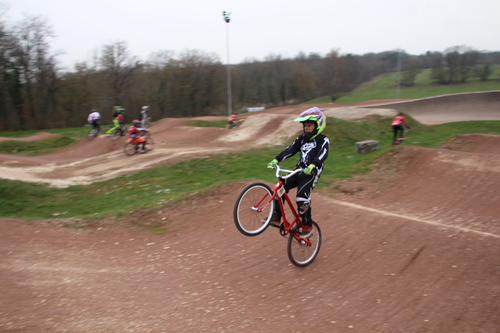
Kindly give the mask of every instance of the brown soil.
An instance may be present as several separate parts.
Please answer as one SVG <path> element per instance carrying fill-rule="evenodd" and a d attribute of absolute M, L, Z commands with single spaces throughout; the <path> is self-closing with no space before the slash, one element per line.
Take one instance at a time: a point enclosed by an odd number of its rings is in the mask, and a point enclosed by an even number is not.
<path fill-rule="evenodd" d="M 313 196 L 314 216 L 322 228 L 323 244 L 316 262 L 305 268 L 294 267 L 286 256 L 286 240 L 273 228 L 256 237 L 246 237 L 237 232 L 232 219 L 232 210 L 235 199 L 247 182 L 229 183 L 174 209 L 132 213 L 128 216 L 94 221 L 65 220 L 31 221 L 0 218 L 0 332 L 500 332 L 500 265 L 500 166 L 499 135 L 462 135 L 437 150 L 402 145 L 384 157 L 370 175 L 342 182 Z M 56 186 L 88 183 L 164 163 L 258 146 L 265 143 L 269 132 L 282 133 L 281 140 L 298 131 L 289 121 L 305 107 L 281 107 L 250 116 L 235 130 L 211 129 L 186 127 L 186 119 L 164 119 L 154 124 L 152 131 L 157 144 L 150 154 L 126 157 L 121 150 L 124 141 L 110 142 L 105 138 L 80 142 L 70 148 L 41 157 L 0 156 L 0 170 L 3 178 L 46 182 Z M 81 226 L 77 229 L 63 227 L 68 224 Z M 332 106 L 349 108 L 353 105 Z"/>

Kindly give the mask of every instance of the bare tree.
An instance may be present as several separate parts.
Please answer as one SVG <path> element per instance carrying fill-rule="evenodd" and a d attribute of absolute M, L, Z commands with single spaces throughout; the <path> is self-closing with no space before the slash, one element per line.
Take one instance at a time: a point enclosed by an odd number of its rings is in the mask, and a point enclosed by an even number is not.
<path fill-rule="evenodd" d="M 402 57 L 402 61 L 403 65 L 402 68 L 403 72 L 402 74 L 401 85 L 407 87 L 414 86 L 416 77 L 421 71 L 421 64 L 418 58 L 410 56 L 404 53 Z"/>
<path fill-rule="evenodd" d="M 2 22 L 0 22 L 0 119 L 4 119 L 0 125 L 1 130 L 9 130 L 13 124 L 19 120 L 12 111 L 15 105 L 20 102 L 16 95 L 19 96 L 20 88 L 14 67 L 12 63 L 12 53 L 16 48 L 15 40 Z"/>
<path fill-rule="evenodd" d="M 75 71 L 64 74 L 64 80 L 59 93 L 60 103 L 64 113 L 63 117 L 67 126 L 79 126 L 85 123 L 88 115 L 91 109 L 100 109 L 98 90 L 103 88 L 99 83 L 99 76 L 103 76 L 96 72 L 96 67 L 91 67 L 85 62 L 80 62 L 75 64 Z"/>
<path fill-rule="evenodd" d="M 447 48 L 444 52 L 444 56 L 446 61 L 447 67 L 447 77 L 445 81 L 447 83 L 462 83 L 467 81 L 470 76 L 472 71 L 476 64 L 479 57 L 479 53 L 473 49 L 469 47 L 463 46 L 455 46 Z"/>
<path fill-rule="evenodd" d="M 328 96 L 334 101 L 338 98 L 340 94 L 349 91 L 354 79 L 350 72 L 350 69 L 347 65 L 346 57 L 340 55 L 338 49 L 334 49 L 329 53 L 328 53 L 324 59 L 324 70 L 321 74 L 323 86 Z"/>
<path fill-rule="evenodd" d="M 168 65 L 171 71 L 174 84 L 170 86 L 169 101 L 173 108 L 177 116 L 194 116 L 203 115 L 206 110 L 211 110 L 217 104 L 224 101 L 219 99 L 216 92 L 221 91 L 221 87 L 224 83 L 223 68 L 219 59 L 215 54 L 207 53 L 195 50 L 188 50 L 180 54 L 179 60 Z"/>
<path fill-rule="evenodd" d="M 444 63 L 445 62 L 443 54 L 439 52 L 434 52 L 429 56 L 433 59 L 431 60 L 432 66 L 431 75 L 431 79 L 440 83 L 443 84 L 447 83 L 445 68 Z"/>
<path fill-rule="evenodd" d="M 289 72 L 290 82 L 290 95 L 294 100 L 299 101 L 305 101 L 314 98 L 314 94 L 317 88 L 316 81 L 316 75 L 314 71 L 303 63 L 297 63 L 293 62 Z"/>
<path fill-rule="evenodd" d="M 106 74 L 108 86 L 110 89 L 110 95 L 108 95 L 108 104 L 111 108 L 112 105 L 122 105 L 126 98 L 126 94 L 131 85 L 135 73 L 141 65 L 137 58 L 129 55 L 126 42 L 119 41 L 112 44 L 104 45 L 100 62 L 102 71 Z"/>
<path fill-rule="evenodd" d="M 49 54 L 50 45 L 49 47 L 48 39 L 53 36 L 52 28 L 48 24 L 46 20 L 41 17 L 27 17 L 14 27 L 17 49 L 13 52 L 15 70 L 19 75 L 20 82 L 23 88 L 23 111 L 27 113 L 22 115 L 26 118 L 25 126 L 32 128 L 42 128 L 46 127 L 50 109 L 53 105 L 55 101 L 54 96 L 56 90 L 57 72 L 55 56 Z"/>

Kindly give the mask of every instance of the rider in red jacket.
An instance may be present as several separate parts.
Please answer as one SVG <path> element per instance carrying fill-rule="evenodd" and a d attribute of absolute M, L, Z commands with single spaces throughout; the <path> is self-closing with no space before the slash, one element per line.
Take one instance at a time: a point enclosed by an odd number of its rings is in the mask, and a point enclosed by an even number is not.
<path fill-rule="evenodd" d="M 407 121 L 404 116 L 401 112 L 393 119 L 391 126 L 392 124 L 393 132 L 393 145 L 397 143 L 397 139 L 404 136 L 404 130 L 403 126 L 407 128 L 408 129 L 410 129 L 410 127 L 407 122 Z"/>
<path fill-rule="evenodd" d="M 128 133 L 128 135 L 130 142 L 137 143 L 142 143 L 142 149 L 140 153 L 145 154 L 143 153 L 147 153 L 146 148 L 145 150 L 146 139 L 141 137 L 138 137 L 138 135 L 142 135 L 144 132 L 148 131 L 147 129 L 139 127 L 141 125 L 141 121 L 137 120 L 134 120 L 129 128 Z"/>

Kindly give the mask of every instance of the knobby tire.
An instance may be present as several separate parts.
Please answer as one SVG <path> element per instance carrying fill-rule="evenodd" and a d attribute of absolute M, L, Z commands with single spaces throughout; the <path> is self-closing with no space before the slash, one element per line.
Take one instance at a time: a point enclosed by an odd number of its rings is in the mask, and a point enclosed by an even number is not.
<path fill-rule="evenodd" d="M 271 220 L 274 209 L 274 199 L 260 213 L 257 209 L 263 207 L 269 200 L 272 196 L 272 192 L 268 185 L 261 183 L 252 183 L 244 188 L 236 200 L 233 213 L 234 221 L 237 228 L 243 235 L 250 236 L 255 236 L 261 234 L 268 227 Z M 261 201 L 259 207 L 255 206 Z"/>
<path fill-rule="evenodd" d="M 318 254 L 321 247 L 322 240 L 322 236 L 321 231 L 319 227 L 316 222 L 312 222 L 313 229 L 312 236 L 308 239 L 311 244 L 309 245 L 305 244 L 306 240 L 297 239 L 293 232 L 290 232 L 288 240 L 287 249 L 288 256 L 290 261 L 295 265 L 299 267 L 304 267 L 312 263 Z"/>
<path fill-rule="evenodd" d="M 117 130 L 115 130 L 110 134 L 108 135 L 111 140 L 111 141 L 115 141 L 121 137 L 121 132 L 118 128 Z"/>
<path fill-rule="evenodd" d="M 91 141 L 96 138 L 98 134 L 98 130 L 96 129 L 92 129 L 89 133 L 88 137 L 87 137 L 89 141 Z"/>
<path fill-rule="evenodd" d="M 126 155 L 131 156 L 135 154 L 138 150 L 137 144 L 132 142 L 127 142 L 124 147 L 124 152 Z"/>
<path fill-rule="evenodd" d="M 149 135 L 147 138 L 146 136 L 146 140 L 145 149 L 146 151 L 150 151 L 154 149 L 154 141 Z"/>

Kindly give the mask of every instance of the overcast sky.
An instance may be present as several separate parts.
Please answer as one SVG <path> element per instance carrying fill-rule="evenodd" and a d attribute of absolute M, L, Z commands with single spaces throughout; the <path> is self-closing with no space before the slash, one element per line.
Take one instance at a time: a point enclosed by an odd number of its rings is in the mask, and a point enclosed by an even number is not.
<path fill-rule="evenodd" d="M 226 29 L 229 29 L 230 63 L 238 63 L 250 59 L 262 60 L 270 54 L 291 58 L 300 52 L 326 54 L 334 48 L 339 49 L 341 54 L 359 54 L 392 50 L 400 48 L 411 54 L 422 54 L 428 51 L 443 51 L 449 46 L 466 45 L 480 51 L 500 51 L 500 0 L 290 0 L 142 0 L 138 1 L 116 0 L 0 0 L 1 4 L 9 4 L 9 9 L 1 19 L 10 23 L 18 22 L 26 15 L 44 17 L 53 29 L 56 37 L 49 42 L 53 52 L 60 51 L 64 53 L 57 58 L 70 71 L 76 61 L 89 61 L 94 53 L 101 50 L 103 45 L 125 40 L 131 54 L 145 61 L 152 52 L 167 50 L 179 53 L 186 50 L 194 50 L 216 54 L 223 63 L 227 63 L 226 42 Z M 231 23 L 224 23 L 222 11 L 231 12 Z"/>

